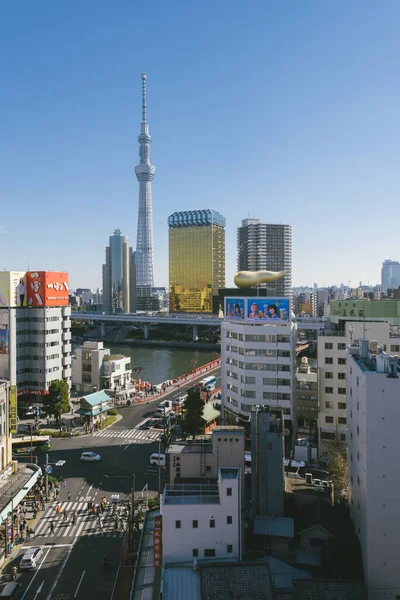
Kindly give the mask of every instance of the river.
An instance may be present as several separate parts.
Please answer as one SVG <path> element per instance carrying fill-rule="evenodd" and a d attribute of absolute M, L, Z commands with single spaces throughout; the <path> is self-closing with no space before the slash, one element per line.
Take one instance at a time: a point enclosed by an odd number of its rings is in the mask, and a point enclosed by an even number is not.
<path fill-rule="evenodd" d="M 105 347 L 109 347 L 112 354 L 123 354 L 131 358 L 131 367 L 143 367 L 140 378 L 153 384 L 157 384 L 175 377 L 192 369 L 191 359 L 196 360 L 195 369 L 213 360 L 215 356 L 213 352 L 208 350 L 196 350 L 188 348 L 169 348 L 141 346 L 119 345 L 111 344 L 107 346 L 107 342 L 103 342 Z M 72 347 L 73 352 L 81 344 L 73 344 Z M 133 372 L 132 377 L 136 376 Z"/>

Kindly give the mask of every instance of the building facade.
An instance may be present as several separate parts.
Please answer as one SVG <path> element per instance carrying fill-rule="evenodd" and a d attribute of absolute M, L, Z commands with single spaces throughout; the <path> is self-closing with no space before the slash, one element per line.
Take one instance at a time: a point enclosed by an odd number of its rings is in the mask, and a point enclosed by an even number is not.
<path fill-rule="evenodd" d="M 217 483 L 204 484 L 195 483 L 191 484 L 167 484 L 161 497 L 160 509 L 162 518 L 162 551 L 163 565 L 197 560 L 228 560 L 237 561 L 241 559 L 242 553 L 241 496 L 240 469 L 231 467 L 227 468 L 221 467 L 218 470 L 218 478 Z"/>
<path fill-rule="evenodd" d="M 0 354 L 0 377 L 9 380 L 12 386 L 17 386 L 18 404 L 23 406 L 34 401 L 38 403 L 39 398 L 47 393 L 52 382 L 63 379 L 71 385 L 71 310 L 68 304 L 68 273 L 58 272 L 1 272 L 0 277 L 0 294 L 2 298 L 0 310 L 0 343 L 2 347 Z"/>
<path fill-rule="evenodd" d="M 256 405 L 267 407 L 272 411 L 275 409 L 283 412 L 286 427 L 292 428 L 293 409 L 295 393 L 295 360 L 296 326 L 290 320 L 289 314 L 284 314 L 285 319 L 275 323 L 270 320 L 256 319 L 252 322 L 246 313 L 246 319 L 228 317 L 229 305 L 234 305 L 237 312 L 241 312 L 240 306 L 241 300 L 236 298 L 231 302 L 226 298 L 225 320 L 221 325 L 221 367 L 222 405 L 226 419 L 248 421 Z M 255 303 L 254 298 L 246 300 L 249 308 L 258 302 L 260 307 L 271 305 L 271 299 L 258 298 Z M 289 299 L 275 299 L 274 302 L 288 306 Z"/>
<path fill-rule="evenodd" d="M 349 346 L 347 371 L 348 385 L 347 401 L 348 435 L 347 455 L 350 514 L 361 546 L 365 579 L 368 589 L 368 599 L 375 600 L 400 597 L 400 572 L 398 566 L 398 549 L 400 534 L 400 523 L 398 516 L 399 485 L 398 478 L 398 420 L 399 414 L 400 380 L 398 376 L 399 364 L 397 358 L 391 358 L 378 347 L 376 353 L 369 351 L 370 344 L 368 340 L 361 339 L 358 347 Z"/>
<path fill-rule="evenodd" d="M 218 289 L 224 287 L 225 283 L 225 218 L 216 211 L 208 209 L 173 213 L 168 219 L 169 231 L 169 281 L 170 291 L 169 304 L 171 312 L 213 312 L 213 296 L 218 295 Z"/>
<path fill-rule="evenodd" d="M 390 288 L 396 288 L 400 286 L 400 262 L 388 259 L 382 263 L 381 274 L 381 283 L 382 287 L 386 290 Z"/>
<path fill-rule="evenodd" d="M 290 225 L 260 223 L 259 219 L 244 219 L 237 232 L 237 250 L 238 254 L 237 265 L 238 271 L 257 271 L 261 270 L 276 271 L 289 271 L 284 277 L 268 284 L 260 284 L 268 287 L 271 293 L 280 296 L 292 296 L 292 229 Z"/>
<path fill-rule="evenodd" d="M 106 247 L 106 259 L 103 268 L 103 310 L 109 312 L 120 312 L 127 313 L 132 312 L 130 289 L 131 285 L 132 255 L 132 251 L 130 247 L 126 236 L 121 235 L 121 231 L 118 228 L 109 239 L 109 246 Z M 132 305 L 134 302 L 134 295 L 132 298 Z"/>
<path fill-rule="evenodd" d="M 111 354 L 110 349 L 104 348 L 103 342 L 85 341 L 83 346 L 75 350 L 75 354 L 72 359 L 72 383 L 76 391 L 82 393 L 90 393 L 96 390 L 107 389 L 114 390 L 127 388 L 131 379 L 131 369 L 130 358 L 121 354 L 115 355 Z"/>
<path fill-rule="evenodd" d="M 390 355 L 400 354 L 400 337 L 393 337 L 392 328 L 388 321 L 380 321 L 365 320 L 361 321 L 346 321 L 342 323 L 342 329 L 320 332 L 317 343 L 318 365 L 318 391 L 319 395 L 318 418 L 318 455 L 320 460 L 329 461 L 329 450 L 332 442 L 339 442 L 344 444 L 348 441 L 347 436 L 347 405 L 346 401 L 347 389 L 347 364 L 346 353 L 347 345 L 358 340 L 366 335 L 377 345 L 382 345 Z"/>

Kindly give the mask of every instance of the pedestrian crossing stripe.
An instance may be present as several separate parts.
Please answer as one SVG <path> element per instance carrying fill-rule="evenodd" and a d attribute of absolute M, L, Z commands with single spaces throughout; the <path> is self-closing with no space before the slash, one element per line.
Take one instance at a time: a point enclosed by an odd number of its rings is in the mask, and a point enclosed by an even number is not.
<path fill-rule="evenodd" d="M 123 531 L 119 520 L 119 530 L 115 530 L 115 515 L 110 515 L 107 510 L 103 515 L 103 529 L 101 530 L 97 517 L 89 512 L 87 508 L 87 502 L 63 502 L 61 514 L 57 514 L 56 509 L 59 503 L 55 502 L 44 513 L 35 529 L 35 537 L 39 536 L 48 537 L 71 537 L 101 535 L 107 537 L 119 537 L 123 535 L 127 527 L 127 521 L 122 519 Z M 76 524 L 72 524 L 72 513 L 77 512 L 77 520 Z M 68 515 L 66 522 L 62 514 L 65 509 Z M 54 523 L 54 533 L 51 532 L 51 523 Z"/>
<path fill-rule="evenodd" d="M 132 441 L 145 443 L 146 441 L 151 442 L 160 440 L 162 436 L 162 431 L 156 431 L 133 429 L 127 429 L 123 430 L 115 429 L 107 429 L 96 433 L 92 434 L 97 437 L 110 438 L 118 438 L 122 440 Z"/>

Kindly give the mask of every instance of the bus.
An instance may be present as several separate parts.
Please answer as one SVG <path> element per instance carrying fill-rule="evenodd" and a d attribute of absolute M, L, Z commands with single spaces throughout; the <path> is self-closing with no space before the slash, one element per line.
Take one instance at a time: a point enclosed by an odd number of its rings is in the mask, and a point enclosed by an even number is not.
<path fill-rule="evenodd" d="M 212 391 L 215 389 L 217 381 L 215 376 L 210 376 L 205 378 L 198 383 L 198 387 L 203 391 Z"/>
<path fill-rule="evenodd" d="M 31 446 L 33 451 L 34 452 L 41 451 L 45 451 L 49 450 L 51 445 L 49 436 L 29 436 L 24 436 L 16 438 L 12 437 L 12 451 L 13 455 L 20 455 L 27 454 L 31 453 Z"/>

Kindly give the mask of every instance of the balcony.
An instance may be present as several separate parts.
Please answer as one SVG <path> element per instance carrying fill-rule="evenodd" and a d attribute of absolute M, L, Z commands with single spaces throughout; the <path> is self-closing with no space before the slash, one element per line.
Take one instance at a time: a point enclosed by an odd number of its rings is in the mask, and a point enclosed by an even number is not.
<path fill-rule="evenodd" d="M 62 335 L 62 338 L 63 342 L 67 342 L 71 340 L 71 331 L 64 331 Z"/>
<path fill-rule="evenodd" d="M 70 329 L 71 325 L 71 323 L 70 319 L 63 319 L 62 322 L 62 329 Z"/>
<path fill-rule="evenodd" d="M 71 377 L 72 372 L 70 367 L 68 368 L 64 368 L 62 372 L 62 377 L 65 378 Z"/>
<path fill-rule="evenodd" d="M 68 356 L 64 356 L 62 360 L 63 367 L 71 367 L 71 363 L 72 359 L 70 355 Z"/>
<path fill-rule="evenodd" d="M 63 352 L 64 354 L 68 353 L 70 354 L 72 350 L 72 347 L 70 343 L 65 343 L 67 344 L 63 344 Z"/>

